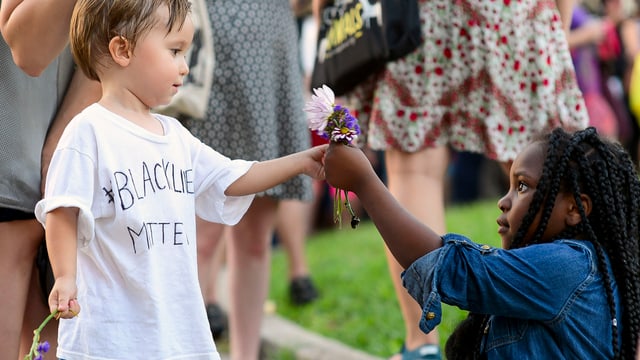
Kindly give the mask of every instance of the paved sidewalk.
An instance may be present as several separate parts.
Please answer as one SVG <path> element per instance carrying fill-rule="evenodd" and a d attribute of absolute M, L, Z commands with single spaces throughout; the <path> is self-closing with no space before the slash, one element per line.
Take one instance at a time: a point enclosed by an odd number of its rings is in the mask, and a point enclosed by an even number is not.
<path fill-rule="evenodd" d="M 286 319 L 280 317 L 276 315 L 266 315 L 263 321 L 262 334 L 263 346 L 267 353 L 273 353 L 269 350 L 286 350 L 294 354 L 297 360 L 381 360 L 381 358 L 375 357 L 356 349 L 351 348 L 335 340 L 327 338 L 311 332 Z"/>
<path fill-rule="evenodd" d="M 277 315 L 265 315 L 261 332 L 264 360 L 279 360 L 273 354 L 285 353 L 288 354 L 294 354 L 296 360 L 382 360 L 382 358 L 376 357 L 345 345 L 335 340 L 324 337 L 308 331 L 294 323 Z M 222 360 L 231 360 L 228 353 L 221 353 Z"/>
<path fill-rule="evenodd" d="M 383 359 L 352 348 L 338 341 L 311 332 L 289 320 L 283 318 L 275 314 L 265 314 L 261 331 L 263 353 L 268 356 L 262 360 L 278 360 L 267 355 L 283 352 L 295 354 L 295 360 L 383 360 Z M 228 300 L 226 296 L 227 290 L 226 271 L 223 270 L 218 285 L 220 289 L 217 293 L 222 295 L 220 301 L 223 308 L 228 309 Z M 222 360 L 230 360 L 229 354 L 221 353 Z"/>

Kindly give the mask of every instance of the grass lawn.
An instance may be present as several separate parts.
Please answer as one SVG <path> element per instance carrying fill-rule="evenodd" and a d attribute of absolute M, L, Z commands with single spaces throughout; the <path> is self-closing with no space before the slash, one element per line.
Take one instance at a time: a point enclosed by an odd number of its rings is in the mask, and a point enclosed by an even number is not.
<path fill-rule="evenodd" d="M 355 231 L 347 225 L 340 229 L 321 231 L 308 238 L 306 251 L 313 278 L 322 294 L 319 300 L 305 307 L 294 307 L 288 301 L 287 261 L 284 253 L 278 249 L 274 250 L 270 291 L 270 299 L 275 303 L 277 313 L 312 331 L 340 341 L 350 346 L 381 357 L 386 357 L 398 351 L 403 341 L 404 332 L 403 323 L 387 267 L 383 242 L 372 223 L 364 221 Z M 477 242 L 500 246 L 496 221 L 499 212 L 496 205 L 497 200 L 485 200 L 468 205 L 448 207 L 446 219 L 448 231 L 464 234 Z M 443 321 L 439 327 L 442 346 L 457 323 L 466 316 L 466 312 L 444 305 Z"/>

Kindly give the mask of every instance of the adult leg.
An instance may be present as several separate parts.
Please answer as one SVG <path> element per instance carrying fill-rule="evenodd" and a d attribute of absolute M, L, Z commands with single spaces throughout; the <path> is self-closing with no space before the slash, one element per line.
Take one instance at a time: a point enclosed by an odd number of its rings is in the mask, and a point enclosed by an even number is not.
<path fill-rule="evenodd" d="M 274 231 L 277 209 L 277 201 L 268 197 L 256 197 L 241 221 L 231 229 L 231 237 L 227 245 L 227 262 L 229 270 L 230 306 L 229 312 L 230 328 L 230 347 L 232 360 L 257 360 L 260 352 L 260 333 L 263 315 L 263 306 L 268 293 L 268 284 L 270 273 L 270 261 L 271 243 Z"/>
<path fill-rule="evenodd" d="M 41 289 L 38 271 L 34 264 L 32 271 L 31 281 L 30 282 L 28 296 L 26 302 L 26 309 L 23 322 L 21 334 L 20 355 L 19 359 L 23 359 L 25 355 L 29 352 L 33 339 L 33 330 L 37 328 L 50 313 L 49 308 Z M 40 334 L 40 342 L 48 341 L 51 346 L 48 354 L 54 354 L 57 347 L 57 334 L 58 325 L 57 321 L 50 321 Z"/>
<path fill-rule="evenodd" d="M 19 356 L 19 352 L 21 332 L 26 307 L 29 288 L 37 248 L 44 235 L 43 227 L 34 219 L 32 220 L 23 220 L 0 222 L 0 290 L 2 294 L 2 303 L 3 314 L 0 319 L 0 360 L 16 360 Z"/>
<path fill-rule="evenodd" d="M 222 258 L 223 242 L 223 236 L 225 232 L 225 226 L 221 224 L 213 223 L 198 218 L 196 219 L 197 235 L 197 249 L 198 277 L 206 308 L 211 331 L 214 338 L 218 338 L 226 331 L 228 324 L 227 317 L 220 305 L 217 296 L 217 277 L 218 277 Z"/>
<path fill-rule="evenodd" d="M 445 147 L 440 148 L 427 149 L 413 153 L 408 153 L 395 150 L 387 150 L 385 156 L 388 186 L 389 190 L 400 203 L 412 214 L 439 233 L 445 233 L 444 187 L 446 170 L 449 162 L 449 150 Z M 437 329 L 425 335 L 420 329 L 419 324 L 422 312 L 419 305 L 408 293 L 402 285 L 400 274 L 403 269 L 387 249 L 388 264 L 405 324 L 405 346 L 407 350 L 411 351 L 425 344 L 439 344 Z M 392 358 L 396 360 L 402 359 L 399 355 Z"/>
<path fill-rule="evenodd" d="M 221 286 L 218 282 L 220 278 L 220 274 L 225 266 L 226 258 L 226 250 L 228 234 L 230 230 L 228 227 L 225 227 L 215 251 L 209 267 L 209 271 L 212 276 L 209 276 L 209 284 L 203 290 L 203 295 L 206 303 L 208 304 L 212 303 L 225 304 L 229 301 L 223 301 L 220 294 Z"/>
<path fill-rule="evenodd" d="M 210 290 L 211 284 L 215 284 L 215 280 L 210 280 L 218 275 L 211 271 L 214 266 L 215 259 L 215 255 L 218 250 L 225 227 L 224 225 L 210 222 L 198 218 L 196 219 L 197 239 L 197 253 L 198 275 L 203 296 L 206 302 Z"/>
<path fill-rule="evenodd" d="M 288 261 L 288 275 L 290 299 L 294 304 L 301 305 L 311 302 L 318 297 L 317 291 L 311 279 L 305 253 L 305 242 L 310 229 L 312 209 L 314 203 L 291 199 L 281 201 L 278 207 L 278 211 L 276 227 L 280 242 L 286 253 Z"/>

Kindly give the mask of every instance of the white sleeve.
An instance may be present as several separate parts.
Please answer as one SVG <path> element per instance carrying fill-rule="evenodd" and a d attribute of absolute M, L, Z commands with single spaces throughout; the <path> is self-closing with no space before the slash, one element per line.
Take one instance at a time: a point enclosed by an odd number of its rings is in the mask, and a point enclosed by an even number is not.
<path fill-rule="evenodd" d="M 93 239 L 95 220 L 91 210 L 94 196 L 95 164 L 89 156 L 71 148 L 63 148 L 55 151 L 48 171 L 45 193 L 45 197 L 36 204 L 35 213 L 36 217 L 44 226 L 46 222 L 46 214 L 54 209 L 62 207 L 74 207 L 79 209 L 78 226 L 78 237 L 79 245 L 85 245 Z"/>
<path fill-rule="evenodd" d="M 242 160 L 231 160 L 207 146 L 203 144 L 194 167 L 198 169 L 209 169 L 211 170 L 203 173 L 202 181 L 196 194 L 196 214 L 204 220 L 230 225 L 235 225 L 242 217 L 252 202 L 255 195 L 239 196 L 226 196 L 224 193 L 229 186 L 239 178 L 244 175 L 255 162 Z"/>

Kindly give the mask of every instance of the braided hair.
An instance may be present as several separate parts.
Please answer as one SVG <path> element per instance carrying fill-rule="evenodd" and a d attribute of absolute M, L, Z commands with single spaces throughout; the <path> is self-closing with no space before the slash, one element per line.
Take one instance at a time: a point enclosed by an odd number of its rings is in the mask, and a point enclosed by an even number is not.
<path fill-rule="evenodd" d="M 640 235 L 639 231 L 640 205 L 640 183 L 637 170 L 628 154 L 620 145 L 601 138 L 593 127 L 569 134 L 560 127 L 538 140 L 546 149 L 546 156 L 540 180 L 529 208 L 510 248 L 516 248 L 559 239 L 578 239 L 591 242 L 596 250 L 599 269 L 603 276 L 610 313 L 614 359 L 635 359 L 640 329 Z M 449 359 L 475 359 L 479 357 L 480 344 L 488 316 L 470 313 L 466 325 L 459 326 L 448 340 L 445 350 Z M 548 223 L 558 194 L 572 194 L 581 216 L 579 225 L 567 227 L 552 239 L 544 240 L 543 235 Z M 614 278 L 618 285 L 624 312 L 616 315 L 612 283 Z M 592 203 L 592 212 L 587 216 L 581 197 L 582 193 L 588 195 Z M 531 238 L 525 241 L 525 236 L 539 213 L 540 221 Z M 606 259 L 608 255 L 612 269 L 612 274 L 607 270 Z M 619 344 L 618 323 L 624 330 Z M 475 341 L 476 346 L 470 347 L 468 340 Z"/>

